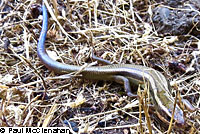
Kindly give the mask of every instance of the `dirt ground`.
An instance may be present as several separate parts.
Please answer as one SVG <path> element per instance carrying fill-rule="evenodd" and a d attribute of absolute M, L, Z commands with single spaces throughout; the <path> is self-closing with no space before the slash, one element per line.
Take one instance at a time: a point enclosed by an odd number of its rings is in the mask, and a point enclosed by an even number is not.
<path fill-rule="evenodd" d="M 187 126 L 183 127 L 173 126 L 171 130 L 168 123 L 159 118 L 154 110 L 149 109 L 149 118 L 144 112 L 139 99 L 128 97 L 123 88 L 123 85 L 108 81 L 91 81 L 83 79 L 64 77 L 58 77 L 59 75 L 48 70 L 40 61 L 37 55 L 37 46 L 42 24 L 42 1 L 38 0 L 33 1 L 29 0 L 0 0 L 0 91 L 0 126 L 7 127 L 7 126 L 52 127 L 70 127 L 72 133 L 84 133 L 105 134 L 116 133 L 120 134 L 139 133 L 165 133 L 170 132 L 175 134 L 184 133 L 199 133 L 200 129 L 200 87 L 200 0 L 154 0 L 150 1 L 144 0 L 69 0 L 65 1 L 61 0 L 44 0 L 49 13 L 48 30 L 46 41 L 46 48 L 48 53 L 53 59 L 63 63 L 81 66 L 96 62 L 90 58 L 92 51 L 97 56 L 109 61 L 113 64 L 136 64 L 151 67 L 159 71 L 169 80 L 169 84 L 172 86 L 171 93 L 174 98 L 178 93 L 177 98 L 188 100 L 197 110 L 190 112 L 184 107 L 183 108 Z M 134 86 L 133 90 L 135 94 L 139 94 L 138 86 Z M 144 97 L 145 91 L 141 89 L 141 96 Z M 147 103 L 151 103 L 148 96 L 147 97 Z M 94 66 L 100 66 L 103 64 L 97 64 Z M 147 123 L 150 118 L 150 125 Z"/>

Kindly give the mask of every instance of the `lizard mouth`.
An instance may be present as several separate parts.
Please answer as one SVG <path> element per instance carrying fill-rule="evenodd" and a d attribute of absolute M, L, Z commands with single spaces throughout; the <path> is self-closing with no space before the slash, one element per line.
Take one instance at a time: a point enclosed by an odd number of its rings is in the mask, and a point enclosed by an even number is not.
<path fill-rule="evenodd" d="M 182 129 L 183 128 L 187 127 L 186 126 L 185 120 L 182 114 L 180 115 L 181 114 L 176 114 L 176 112 L 175 112 L 173 120 L 174 120 L 173 127 Z M 168 125 L 170 124 L 171 118 L 171 117 L 166 114 L 165 113 L 165 112 L 161 110 L 161 112 L 156 112 L 157 115 L 160 120 Z"/>

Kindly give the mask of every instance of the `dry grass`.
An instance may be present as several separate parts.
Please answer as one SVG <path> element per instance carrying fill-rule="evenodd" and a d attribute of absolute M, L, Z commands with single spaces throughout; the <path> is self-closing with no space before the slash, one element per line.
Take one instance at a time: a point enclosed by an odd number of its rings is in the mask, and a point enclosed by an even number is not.
<path fill-rule="evenodd" d="M 64 121 L 66 120 L 76 122 L 80 132 L 129 133 L 151 133 L 148 128 L 152 129 L 152 133 L 162 133 L 167 131 L 168 126 L 162 126 L 155 116 L 151 115 L 151 126 L 146 122 L 143 110 L 139 119 L 140 113 L 138 107 L 140 101 L 127 97 L 121 85 L 109 82 L 91 82 L 86 80 L 76 79 L 71 79 L 70 75 L 59 77 L 45 68 L 38 59 L 36 51 L 36 47 L 41 28 L 41 17 L 33 17 L 36 12 L 32 13 L 34 5 L 41 4 L 34 1 L 27 0 L 17 1 L 1 1 L 0 12 L 0 32 L 1 36 L 0 51 L 0 95 L 1 99 L 0 114 L 0 126 L 65 126 Z M 196 38 L 188 38 L 188 36 L 181 40 L 176 36 L 158 36 L 151 21 L 152 9 L 159 3 L 151 3 L 139 0 L 133 1 L 129 0 L 94 0 L 90 1 L 84 0 L 74 0 L 62 1 L 58 3 L 54 0 L 46 2 L 50 14 L 49 19 L 49 28 L 46 41 L 47 49 L 48 53 L 56 60 L 69 64 L 82 65 L 87 62 L 92 62 L 89 57 L 92 50 L 95 52 L 95 55 L 116 64 L 138 64 L 155 68 L 160 71 L 170 80 L 172 85 L 177 84 L 182 97 L 188 99 L 195 107 L 199 107 L 200 103 L 200 77 L 199 69 L 200 41 Z M 189 123 L 194 127 L 188 130 L 192 133 L 200 131 L 200 113 L 197 111 L 186 114 Z M 170 61 L 177 62 L 182 62 L 186 68 L 186 72 L 174 71 L 168 67 Z M 44 89 L 47 89 L 47 96 L 42 100 Z M 171 133 L 178 133 L 178 130 L 173 129 Z M 10 42 L 6 43 L 7 38 Z M 2 10 L 6 8 L 6 11 Z"/>

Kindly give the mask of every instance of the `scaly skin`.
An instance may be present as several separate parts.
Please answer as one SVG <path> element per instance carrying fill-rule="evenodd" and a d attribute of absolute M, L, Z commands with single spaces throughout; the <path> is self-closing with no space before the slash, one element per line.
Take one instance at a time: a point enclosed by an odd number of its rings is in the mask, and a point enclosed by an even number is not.
<path fill-rule="evenodd" d="M 118 83 L 123 83 L 126 91 L 129 96 L 134 96 L 131 91 L 131 87 L 133 83 L 139 83 L 143 84 L 146 82 L 150 83 L 149 84 L 149 88 L 150 94 L 152 98 L 152 102 L 155 106 L 156 111 L 158 112 L 165 117 L 167 116 L 171 118 L 174 105 L 174 99 L 169 92 L 169 88 L 170 88 L 166 79 L 161 73 L 152 68 L 142 66 L 138 65 L 120 64 L 112 64 L 114 65 L 109 65 L 97 67 L 88 67 L 81 71 L 82 77 L 83 78 L 94 80 L 105 80 L 114 81 Z M 43 4 L 42 9 L 43 7 L 43 21 L 42 28 L 37 48 L 37 53 L 40 59 L 45 66 L 49 69 L 53 71 L 58 74 L 64 74 L 72 72 L 78 71 L 82 68 L 80 66 L 65 64 L 55 61 L 48 56 L 45 49 L 45 42 L 48 25 L 48 17 L 46 8 Z M 185 120 L 183 114 L 183 112 L 177 104 L 175 110 L 174 118 L 176 125 L 180 126 L 184 126 L 185 124 Z"/>

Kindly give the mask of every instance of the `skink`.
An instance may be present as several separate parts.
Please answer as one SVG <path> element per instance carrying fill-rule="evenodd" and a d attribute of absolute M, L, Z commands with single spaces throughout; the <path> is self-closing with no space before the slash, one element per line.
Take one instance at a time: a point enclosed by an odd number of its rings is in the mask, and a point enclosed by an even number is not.
<path fill-rule="evenodd" d="M 129 96 L 133 96 L 132 92 L 131 91 L 131 85 L 134 83 L 139 83 L 144 84 L 145 82 L 149 83 L 149 89 L 152 100 L 152 102 L 155 106 L 156 111 L 161 115 L 169 119 L 171 118 L 175 100 L 174 99 L 171 95 L 169 91 L 170 85 L 169 87 L 168 82 L 166 79 L 161 73 L 157 71 L 152 68 L 147 67 L 138 65 L 122 64 L 112 64 L 114 65 L 109 65 L 97 67 L 87 67 L 83 70 L 81 72 L 82 78 L 84 78 L 94 80 L 104 80 L 115 81 L 115 82 L 123 84 L 126 91 Z M 48 19 L 47 10 L 45 6 L 45 5 L 42 6 L 43 12 L 43 19 L 42 28 L 37 48 L 37 52 L 38 56 L 41 61 L 48 69 L 53 71 L 58 74 L 64 74 L 72 72 L 78 71 L 82 68 L 80 66 L 64 64 L 56 61 L 50 58 L 46 52 L 45 47 L 45 43 L 46 35 L 48 27 Z M 176 104 L 174 115 L 174 120 L 177 126 L 183 126 L 185 125 L 185 121 L 184 117 L 183 112 L 180 107 Z"/>

